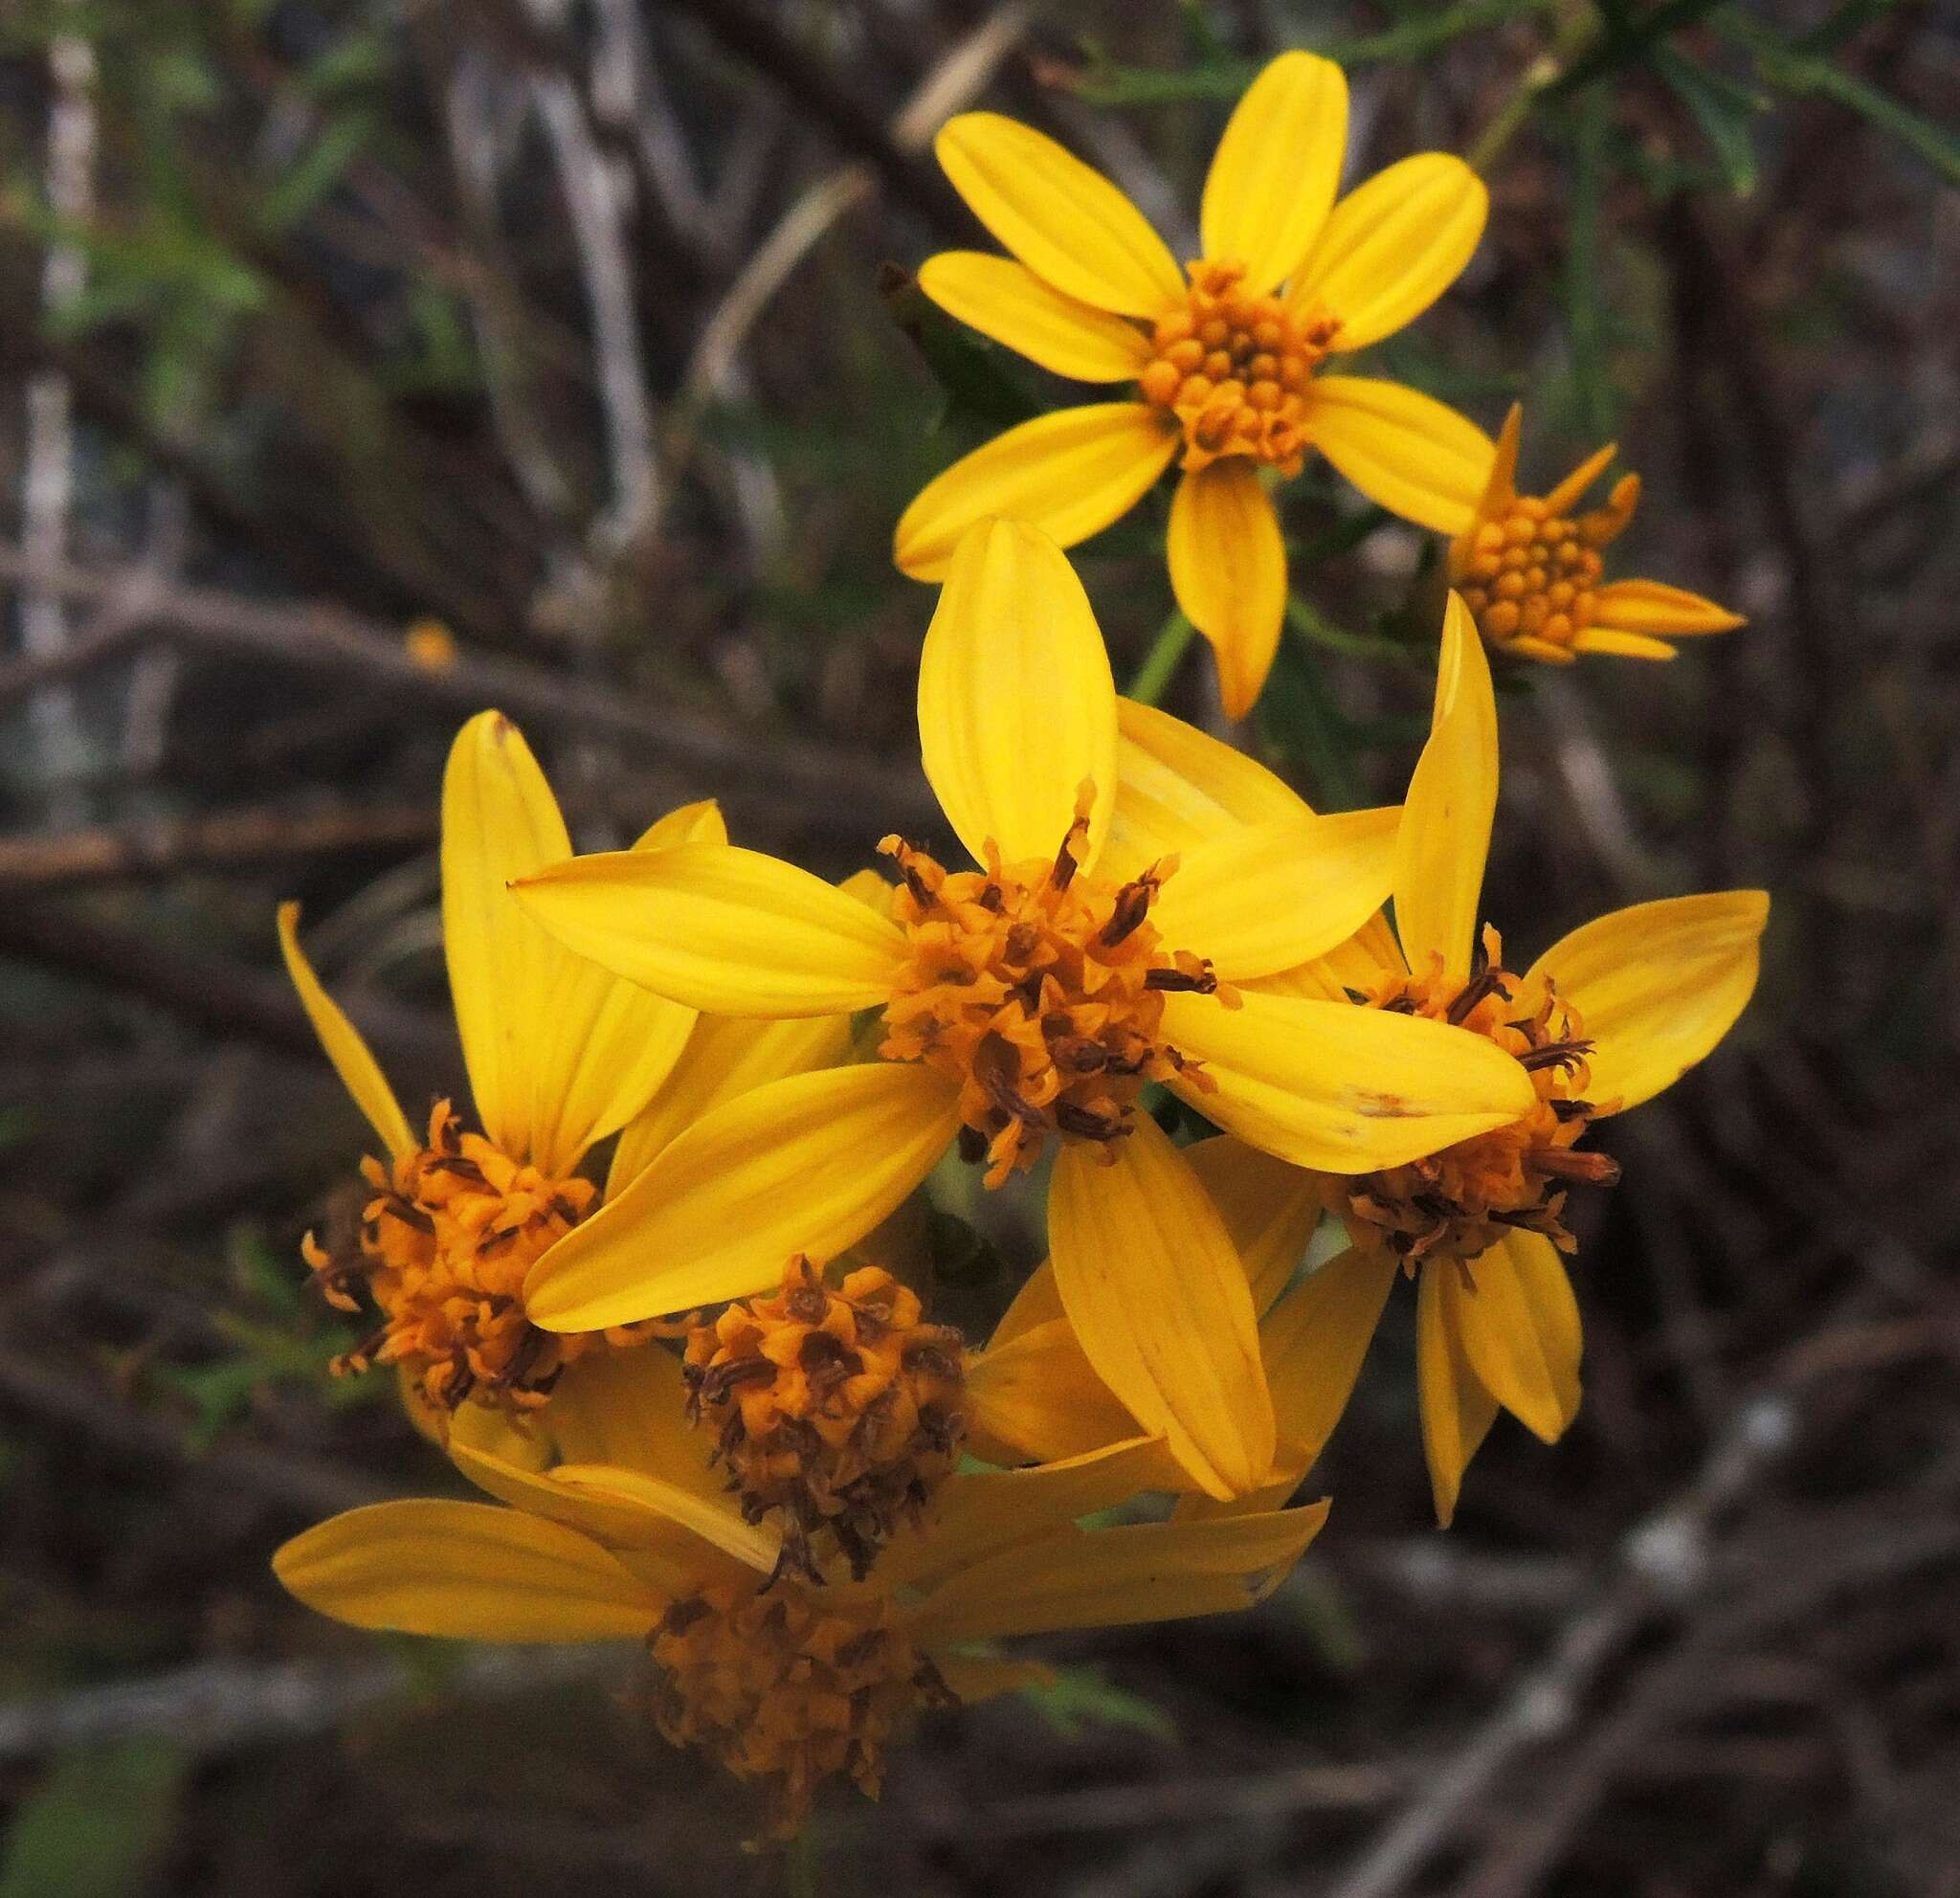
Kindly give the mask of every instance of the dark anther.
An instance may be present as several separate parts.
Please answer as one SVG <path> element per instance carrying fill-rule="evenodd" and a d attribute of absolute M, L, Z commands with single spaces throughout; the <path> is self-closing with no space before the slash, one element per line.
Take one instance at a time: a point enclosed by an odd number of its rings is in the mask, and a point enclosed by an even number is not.
<path fill-rule="evenodd" d="M 704 1597 L 697 1596 L 678 1599 L 671 1603 L 663 1615 L 659 1623 L 659 1632 L 672 1635 L 679 1635 L 713 1611 Z"/>
<path fill-rule="evenodd" d="M 1508 1000 L 1509 992 L 1503 987 L 1503 971 L 1485 960 L 1482 967 L 1476 971 L 1448 1008 L 1446 1017 L 1452 1024 L 1460 1025 L 1483 999 L 1494 993 Z M 1483 956 L 1480 946 L 1479 958 Z"/>
<path fill-rule="evenodd" d="M 1590 1119 L 1595 1111 L 1592 1103 L 1584 1101 L 1554 1098 L 1547 1103 L 1555 1119 L 1563 1123 Z"/>
<path fill-rule="evenodd" d="M 1366 1006 L 1370 998 L 1363 992 L 1351 987 L 1344 987 L 1344 994 L 1352 1004 Z"/>
<path fill-rule="evenodd" d="M 1072 882 L 1080 867 L 1072 848 L 1080 837 L 1086 837 L 1087 821 L 1079 817 L 1069 828 L 1058 850 L 1050 877 L 1051 885 L 1058 890 L 1066 890 Z"/>
<path fill-rule="evenodd" d="M 989 1143 L 986 1137 L 980 1130 L 969 1126 L 963 1125 L 959 1129 L 957 1140 L 958 1156 L 969 1165 L 977 1164 L 986 1157 Z"/>
<path fill-rule="evenodd" d="M 790 1315 L 799 1322 L 808 1325 L 819 1325 L 828 1313 L 830 1300 L 820 1284 L 806 1282 L 789 1294 L 786 1300 L 786 1306 Z"/>
<path fill-rule="evenodd" d="M 433 1235 L 435 1229 L 433 1217 L 411 1202 L 394 1194 L 390 1194 L 385 1196 L 386 1210 L 400 1222 L 427 1235 Z"/>
<path fill-rule="evenodd" d="M 1146 922 L 1156 888 L 1147 879 L 1124 884 L 1117 894 L 1111 915 L 1099 936 L 1100 944 L 1109 948 L 1117 947 Z"/>
<path fill-rule="evenodd" d="M 1102 1141 L 1110 1140 L 1123 1130 L 1123 1124 L 1119 1116 L 1099 1114 L 1063 1100 L 1057 1103 L 1054 1111 L 1057 1126 L 1066 1131 L 1087 1138 Z"/>
<path fill-rule="evenodd" d="M 988 882 L 977 900 L 979 906 L 992 913 L 997 913 L 1001 910 L 1004 901 L 1004 894 L 1000 887 L 991 882 Z"/>
<path fill-rule="evenodd" d="M 1147 971 L 1145 980 L 1146 988 L 1161 992 L 1210 994 L 1216 993 L 1217 979 L 1208 965 L 1201 973 L 1193 974 L 1175 969 L 1157 969 Z"/>
<path fill-rule="evenodd" d="M 523 1387 L 549 1342 L 550 1334 L 534 1327 L 527 1329 L 505 1366 L 494 1380 L 496 1388 Z"/>
<path fill-rule="evenodd" d="M 462 1156 L 436 1155 L 428 1162 L 431 1171 L 439 1171 L 459 1178 L 479 1184 L 486 1183 L 484 1174 L 478 1163 Z"/>
<path fill-rule="evenodd" d="M 741 1386 L 770 1381 L 775 1376 L 776 1368 L 768 1358 L 756 1357 L 737 1360 L 710 1368 L 701 1374 L 699 1392 L 702 1402 L 718 1406 Z"/>
<path fill-rule="evenodd" d="M 1551 1067 L 1559 1068 L 1573 1067 L 1591 1054 L 1593 1044 L 1591 1039 L 1571 1039 L 1549 1042 L 1532 1049 L 1518 1057 L 1521 1065 L 1529 1071 Z"/>

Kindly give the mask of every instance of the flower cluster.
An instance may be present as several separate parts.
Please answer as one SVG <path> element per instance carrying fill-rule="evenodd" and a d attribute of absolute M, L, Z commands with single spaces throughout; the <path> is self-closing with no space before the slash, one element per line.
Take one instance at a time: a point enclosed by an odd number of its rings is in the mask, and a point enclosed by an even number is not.
<path fill-rule="evenodd" d="M 1347 91 L 1328 62 L 1289 54 L 1263 72 L 1231 119 L 1204 192 L 1201 257 L 1183 270 L 1116 190 L 1035 131 L 985 114 L 953 120 L 938 145 L 949 177 L 1013 258 L 960 252 L 928 260 L 921 282 L 947 310 L 1070 377 L 1133 384 L 1134 399 L 1031 421 L 947 471 L 899 524 L 900 565 L 944 585 L 920 655 L 918 726 L 923 770 L 966 857 L 886 836 L 881 873 L 835 883 L 729 838 L 714 805 L 685 806 L 625 850 L 579 857 L 524 740 L 495 711 L 458 734 L 443 783 L 442 926 L 472 1118 L 439 1101 L 418 1141 L 373 1056 L 301 952 L 292 905 L 278 919 L 286 964 L 327 1053 L 377 1137 L 351 1231 L 302 1249 L 327 1299 L 380 1325 L 341 1368 L 396 1364 L 413 1415 L 492 1503 L 398 1502 L 349 1512 L 288 1543 L 275 1567 L 300 1598 L 354 1625 L 494 1640 L 640 1641 L 651 1723 L 758 1789 L 768 1837 L 793 1834 L 828 1781 L 878 1794 L 890 1744 L 917 1712 L 1026 1686 L 1041 1669 L 995 1649 L 1007 1637 L 1246 1607 L 1278 1586 L 1328 1507 L 1293 1502 L 1339 1418 L 1396 1279 L 1414 1281 L 1422 1439 L 1438 1520 L 1452 1519 L 1469 1463 L 1502 1409 L 1550 1442 L 1578 1412 L 1581 1343 L 1570 1194 L 1618 1178 L 1593 1127 L 1648 1100 L 1717 1046 L 1751 995 L 1768 899 L 1748 890 L 1648 902 L 1584 925 L 1520 968 L 1484 913 L 1481 883 L 1498 796 L 1499 725 L 1488 651 L 1560 661 L 1592 649 L 1664 656 L 1660 637 L 1733 622 L 1693 594 L 1603 577 L 1600 553 L 1634 509 L 1630 477 L 1595 513 L 1571 512 L 1605 455 L 1541 498 L 1516 494 L 1517 412 L 1499 441 L 1414 390 L 1323 370 L 1412 321 L 1467 263 L 1485 219 L 1482 185 L 1455 158 L 1411 157 L 1336 201 Z M 1117 692 L 1100 628 L 1062 547 L 1116 518 L 1178 459 L 1166 545 L 1177 598 L 1217 650 L 1230 712 L 1248 708 L 1271 660 L 1288 584 L 1272 490 L 1318 451 L 1378 503 L 1453 537 L 1430 733 L 1399 806 L 1327 815 L 1231 745 Z M 984 1342 L 927 1318 L 933 1262 L 894 1217 L 946 1162 L 974 1167 L 981 1190 L 1039 1195 L 1049 1248 Z"/>

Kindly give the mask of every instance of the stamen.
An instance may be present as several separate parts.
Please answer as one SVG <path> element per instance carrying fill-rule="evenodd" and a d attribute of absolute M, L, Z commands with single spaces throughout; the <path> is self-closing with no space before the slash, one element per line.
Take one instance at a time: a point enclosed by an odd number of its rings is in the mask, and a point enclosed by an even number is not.
<path fill-rule="evenodd" d="M 1351 1178 L 1329 1178 L 1335 1210 L 1344 1215 L 1357 1244 L 1378 1244 L 1411 1270 L 1432 1260 L 1455 1261 L 1463 1269 L 1508 1230 L 1538 1231 L 1568 1251 L 1574 1243 L 1563 1221 L 1566 1183 L 1613 1184 L 1620 1171 L 1609 1155 L 1573 1150 L 1598 1109 L 1587 1097 L 1591 1046 L 1575 1010 L 1547 981 L 1536 985 L 1523 1016 L 1512 1015 L 1524 982 L 1503 967 L 1502 938 L 1486 927 L 1470 976 L 1459 982 L 1444 977 L 1438 956 L 1425 973 L 1386 977 L 1375 994 L 1347 991 L 1358 1004 L 1446 1021 L 1486 1037 L 1516 1059 L 1533 1079 L 1538 1104 L 1523 1118 L 1406 1166 Z"/>
<path fill-rule="evenodd" d="M 1146 402 L 1174 413 L 1184 429 L 1186 447 L 1181 466 L 1193 472 L 1225 456 L 1243 456 L 1276 467 L 1287 478 L 1299 474 L 1309 442 L 1304 401 L 1314 371 L 1335 345 L 1340 320 L 1317 311 L 1300 317 L 1276 296 L 1249 294 L 1242 286 L 1243 263 L 1203 259 L 1190 265 L 1187 306 L 1159 320 L 1152 334 L 1153 357 L 1139 375 L 1138 390 Z"/>
<path fill-rule="evenodd" d="M 915 1520 L 953 1466 L 964 1427 L 962 1345 L 956 1330 L 924 1324 L 919 1297 L 879 1267 L 855 1270 L 831 1291 L 807 1258 L 791 1260 L 777 1296 L 742 1299 L 688 1334 L 684 1367 L 692 1418 L 712 1427 L 746 1521 L 780 1514 L 784 1537 L 780 1573 L 820 1581 L 822 1558 L 840 1549 L 859 1579 L 902 1516 Z"/>
<path fill-rule="evenodd" d="M 543 1404 L 566 1365 L 599 1343 L 634 1344 L 660 1328 L 638 1327 L 593 1334 L 557 1335 L 529 1324 L 522 1291 L 531 1263 L 584 1217 L 597 1191 L 590 1180 L 552 1179 L 505 1154 L 483 1136 L 464 1131 L 449 1102 L 442 1101 L 433 1109 L 425 1147 L 388 1167 L 370 1158 L 361 1170 L 372 1191 L 354 1232 L 324 1247 L 308 1233 L 301 1254 L 329 1303 L 345 1312 L 359 1309 L 355 1288 L 365 1288 L 386 1321 L 372 1336 L 333 1362 L 335 1374 L 353 1374 L 378 1364 L 401 1363 L 413 1374 L 426 1400 L 438 1412 L 451 1412 L 470 1397 L 520 1411 Z"/>
<path fill-rule="evenodd" d="M 1082 871 L 1094 787 L 1079 790 L 1076 815 L 1053 860 L 1006 864 L 990 843 L 985 871 L 954 874 L 894 837 L 882 846 L 899 860 L 904 882 L 893 912 L 909 934 L 912 951 L 885 1011 L 884 1058 L 927 1061 L 960 1083 L 961 1157 L 987 1161 L 990 1187 L 1033 1165 L 1051 1137 L 1108 1142 L 1121 1137 L 1144 1083 L 1185 1076 L 1205 1086 L 1201 1069 L 1161 1038 L 1166 993 L 1215 995 L 1223 1006 L 1238 1006 L 1207 961 L 1188 951 L 1169 952 L 1148 915 L 1176 860 L 1169 857 L 1120 887 Z"/>
<path fill-rule="evenodd" d="M 883 1748 L 897 1727 L 921 1707 L 952 1704 L 950 1689 L 897 1620 L 889 1597 L 844 1601 L 789 1583 L 760 1590 L 726 1582 L 674 1601 L 648 1641 L 658 1677 L 652 1708 L 657 1726 L 670 1743 L 700 1749 L 738 1777 L 758 1782 L 764 1794 L 767 1836 L 785 1840 L 801 1829 L 820 1786 L 845 1774 L 871 1798 L 880 1792 Z"/>

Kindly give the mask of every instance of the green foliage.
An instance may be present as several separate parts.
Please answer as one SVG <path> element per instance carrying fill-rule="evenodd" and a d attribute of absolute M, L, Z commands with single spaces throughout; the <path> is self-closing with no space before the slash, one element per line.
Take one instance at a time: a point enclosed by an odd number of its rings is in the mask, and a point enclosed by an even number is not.
<path fill-rule="evenodd" d="M 1109 1681 L 1102 1669 L 1092 1667 L 1066 1667 L 1058 1669 L 1052 1681 L 1021 1689 L 1022 1695 L 1053 1731 L 1069 1741 L 1080 1740 L 1090 1728 L 1098 1726 L 1140 1733 L 1169 1746 L 1179 1738 L 1176 1724 L 1168 1712 L 1149 1700 Z"/>
<path fill-rule="evenodd" d="M 341 1407 L 377 1401 L 390 1395 L 389 1379 L 332 1377 L 328 1368 L 333 1357 L 354 1347 L 359 1334 L 347 1326 L 323 1323 L 291 1262 L 277 1258 L 255 1228 L 238 1227 L 228 1236 L 227 1269 L 233 1293 L 248 1310 L 219 1310 L 212 1324 L 232 1348 L 230 1353 L 195 1366 L 157 1366 L 149 1373 L 153 1384 L 188 1402 L 193 1415 L 186 1438 L 192 1450 L 207 1449 L 249 1412 L 256 1393 L 270 1385 L 288 1384 L 311 1389 L 328 1406 Z"/>
<path fill-rule="evenodd" d="M 69 1754 L 56 1762 L 18 1806 L 0 1853 L 0 1898 L 135 1898 L 169 1839 L 179 1798 L 188 1775 L 189 1757 L 165 1743 L 144 1741 Z"/>

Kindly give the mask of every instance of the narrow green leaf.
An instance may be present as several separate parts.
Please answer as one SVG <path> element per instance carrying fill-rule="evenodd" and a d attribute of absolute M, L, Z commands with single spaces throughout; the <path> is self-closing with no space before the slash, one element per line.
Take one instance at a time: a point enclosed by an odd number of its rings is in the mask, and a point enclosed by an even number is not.
<path fill-rule="evenodd" d="M 178 1750 L 157 1741 L 144 1741 L 70 1754 L 58 1760 L 17 1807 L 0 1853 L 0 1898 L 124 1898 L 142 1887 L 145 1876 L 167 1842 L 189 1761 Z"/>
<path fill-rule="evenodd" d="M 1757 184 L 1758 170 L 1751 120 L 1767 103 L 1762 98 L 1720 75 L 1711 72 L 1664 46 L 1654 50 L 1653 61 L 1659 74 L 1684 104 L 1719 162 L 1730 190 L 1738 196 L 1748 196 Z"/>

